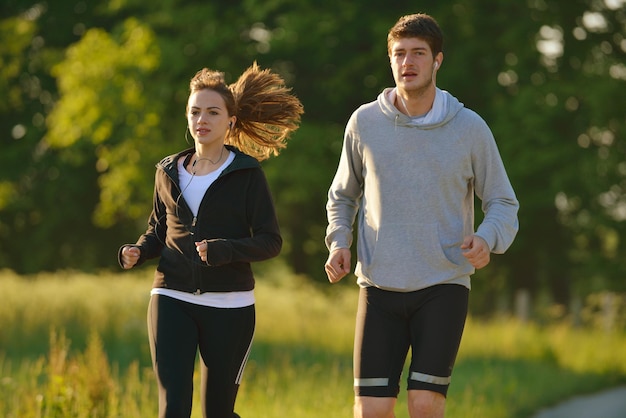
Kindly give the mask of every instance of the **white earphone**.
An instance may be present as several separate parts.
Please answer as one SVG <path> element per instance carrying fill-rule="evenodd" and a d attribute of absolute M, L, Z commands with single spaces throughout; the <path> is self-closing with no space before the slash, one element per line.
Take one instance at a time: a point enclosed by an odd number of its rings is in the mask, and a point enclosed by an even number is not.
<path fill-rule="evenodd" d="M 439 64 L 438 63 L 436 60 L 433 65 L 434 69 L 437 69 Z"/>

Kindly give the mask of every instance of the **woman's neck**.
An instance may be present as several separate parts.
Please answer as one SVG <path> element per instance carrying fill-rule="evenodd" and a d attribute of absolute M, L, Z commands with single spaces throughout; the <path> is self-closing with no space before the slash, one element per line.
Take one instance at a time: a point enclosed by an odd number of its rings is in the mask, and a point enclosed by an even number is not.
<path fill-rule="evenodd" d="M 202 175 L 210 173 L 222 165 L 228 155 L 228 151 L 224 145 L 220 143 L 219 147 L 212 147 L 208 150 L 207 147 L 197 147 L 195 152 L 191 159 L 187 168 L 190 173 L 197 175 Z"/>

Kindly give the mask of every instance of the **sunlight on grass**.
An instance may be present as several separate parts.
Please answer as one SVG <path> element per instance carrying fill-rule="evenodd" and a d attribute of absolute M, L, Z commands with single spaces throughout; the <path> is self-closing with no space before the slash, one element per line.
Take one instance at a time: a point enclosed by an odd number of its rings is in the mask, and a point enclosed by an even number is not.
<path fill-rule="evenodd" d="M 115 274 L 88 275 L 79 273 L 45 274 L 24 278 L 5 271 L 0 273 L 4 299 L 0 307 L 0 415 L 10 417 L 151 417 L 156 415 L 156 387 L 150 362 L 145 319 L 153 273 L 149 269 Z M 355 285 L 319 287 L 278 267 L 271 266 L 258 273 L 257 300 L 257 328 L 252 352 L 235 410 L 244 417 L 334 418 L 351 416 L 353 397 L 352 386 L 352 342 L 358 290 Z M 469 317 L 451 387 L 446 416 L 469 418 L 526 418 L 539 408 L 576 393 L 592 391 L 626 381 L 626 334 L 591 328 L 573 328 L 561 322 L 542 326 L 503 318 L 486 321 Z M 395 415 L 399 418 L 406 417 L 405 376 Z M 192 417 L 200 418 L 198 393 Z"/>
<path fill-rule="evenodd" d="M 256 291 L 258 318 L 257 332 L 258 338 L 268 341 L 279 341 L 285 343 L 311 343 L 318 347 L 337 352 L 352 351 L 352 337 L 354 326 L 354 318 L 356 310 L 357 293 L 355 289 L 335 288 L 324 294 L 304 279 L 295 277 L 293 281 L 275 286 L 260 281 Z"/>
<path fill-rule="evenodd" d="M 495 357 L 515 359 L 521 358 L 539 360 L 578 372 L 626 374 L 626 355 L 615 355 L 624 351 L 626 336 L 623 332 L 607 332 L 603 330 L 583 328 L 575 328 L 567 324 L 558 323 L 540 327 L 536 324 L 520 322 L 511 318 L 487 321 L 475 321 L 469 317 L 460 352 L 460 359 L 468 357 Z"/>

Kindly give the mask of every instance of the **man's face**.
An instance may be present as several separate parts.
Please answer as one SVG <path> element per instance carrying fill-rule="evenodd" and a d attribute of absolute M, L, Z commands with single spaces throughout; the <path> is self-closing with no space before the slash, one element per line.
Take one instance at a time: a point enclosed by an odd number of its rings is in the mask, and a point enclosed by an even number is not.
<path fill-rule="evenodd" d="M 398 88 L 408 91 L 422 89 L 428 86 L 432 81 L 435 61 L 429 44 L 425 41 L 419 38 L 400 38 L 392 43 L 389 52 L 390 63 L 394 79 Z"/>

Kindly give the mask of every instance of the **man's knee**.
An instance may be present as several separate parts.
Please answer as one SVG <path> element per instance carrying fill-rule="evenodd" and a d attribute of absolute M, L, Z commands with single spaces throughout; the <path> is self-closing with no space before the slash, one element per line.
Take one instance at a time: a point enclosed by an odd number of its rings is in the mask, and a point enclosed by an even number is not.
<path fill-rule="evenodd" d="M 435 392 L 423 390 L 409 390 L 408 396 L 409 412 L 411 418 L 443 418 L 444 416 L 446 398 L 443 394 Z"/>
<path fill-rule="evenodd" d="M 377 397 L 355 396 L 354 415 L 355 418 L 393 418 L 394 414 L 393 410 L 396 402 L 396 398 L 384 397 Z"/>

